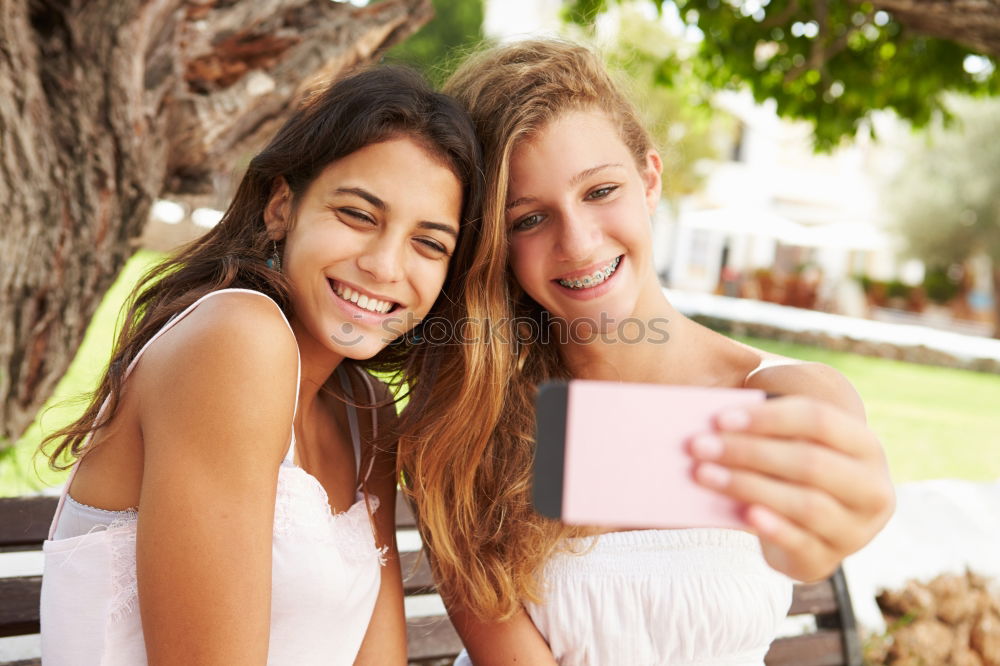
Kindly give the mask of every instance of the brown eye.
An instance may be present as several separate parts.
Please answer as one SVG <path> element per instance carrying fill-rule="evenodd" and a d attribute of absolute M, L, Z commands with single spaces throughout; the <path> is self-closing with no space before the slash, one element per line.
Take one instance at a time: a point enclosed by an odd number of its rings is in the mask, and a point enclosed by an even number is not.
<path fill-rule="evenodd" d="M 367 214 L 362 211 L 352 208 L 343 207 L 338 209 L 338 212 L 365 224 L 374 225 L 375 221 Z"/>
<path fill-rule="evenodd" d="M 416 241 L 421 244 L 437 253 L 447 255 L 448 253 L 447 248 L 442 244 L 432 239 L 426 238 L 417 238 Z"/>

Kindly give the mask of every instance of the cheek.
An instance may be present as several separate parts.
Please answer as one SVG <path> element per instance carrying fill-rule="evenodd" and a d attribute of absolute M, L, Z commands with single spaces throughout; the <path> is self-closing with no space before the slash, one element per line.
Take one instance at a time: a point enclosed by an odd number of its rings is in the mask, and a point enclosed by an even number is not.
<path fill-rule="evenodd" d="M 608 235 L 616 237 L 629 246 L 632 251 L 647 249 L 652 245 L 652 232 L 650 218 L 642 201 L 638 200 L 621 201 L 622 205 L 613 210 L 609 210 L 602 226 Z"/>
<path fill-rule="evenodd" d="M 433 263 L 427 262 L 431 265 L 421 266 L 411 273 L 414 285 L 419 297 L 419 306 L 413 310 L 418 317 L 422 317 L 427 314 L 441 293 L 447 273 L 448 264 L 442 261 Z"/>
<path fill-rule="evenodd" d="M 545 266 L 543 260 L 545 253 L 536 238 L 519 238 L 515 236 L 510 245 L 510 268 L 515 280 L 530 295 L 537 291 L 541 283 L 545 282 Z"/>

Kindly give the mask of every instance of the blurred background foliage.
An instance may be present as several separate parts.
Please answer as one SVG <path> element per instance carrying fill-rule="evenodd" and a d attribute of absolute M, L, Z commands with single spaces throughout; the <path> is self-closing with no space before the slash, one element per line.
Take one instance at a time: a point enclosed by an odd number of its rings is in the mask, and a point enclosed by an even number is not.
<path fill-rule="evenodd" d="M 887 12 L 877 10 L 872 3 L 820 0 L 648 0 L 661 12 L 674 9 L 685 24 L 698 30 L 701 38 L 695 62 L 699 78 L 716 89 L 735 89 L 747 85 L 758 102 L 773 98 L 779 116 L 812 122 L 816 149 L 829 150 L 861 131 L 874 133 L 870 118 L 873 110 L 891 110 L 917 127 L 923 127 L 938 115 L 950 117 L 944 96 L 950 91 L 974 95 L 993 95 L 1000 91 L 1000 78 L 992 58 L 983 59 L 981 67 L 967 68 L 967 57 L 985 57 L 955 42 L 922 35 L 906 29 Z M 632 4 L 632 0 L 564 0 L 565 19 L 582 26 L 590 26 L 616 6 Z M 661 80 L 666 86 L 679 64 L 675 58 L 663 58 Z"/>
<path fill-rule="evenodd" d="M 485 12 L 485 0 L 432 0 L 435 13 L 434 19 L 405 41 L 389 50 L 384 61 L 405 63 L 421 70 L 437 88 L 444 82 L 464 55 L 485 42 L 483 27 Z"/>
<path fill-rule="evenodd" d="M 953 110 L 953 123 L 946 124 L 939 119 L 929 125 L 925 133 L 909 135 L 900 145 L 901 159 L 908 167 L 899 170 L 884 186 L 886 209 L 892 212 L 892 222 L 906 241 L 908 252 L 939 268 L 965 262 L 973 252 L 981 251 L 989 255 L 996 265 L 1000 265 L 1000 120 L 1000 99 L 977 100 L 954 98 L 947 103 Z M 942 282 L 939 274 L 934 280 Z"/>

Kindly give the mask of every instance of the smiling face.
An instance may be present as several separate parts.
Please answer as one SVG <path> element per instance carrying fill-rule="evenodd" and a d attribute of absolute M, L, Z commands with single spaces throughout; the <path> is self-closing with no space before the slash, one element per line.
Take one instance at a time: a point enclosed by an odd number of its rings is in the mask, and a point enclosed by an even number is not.
<path fill-rule="evenodd" d="M 452 170 L 413 139 L 402 137 L 371 144 L 328 165 L 308 187 L 293 209 L 291 193 L 283 181 L 279 182 L 264 215 L 271 237 L 284 239 L 282 270 L 290 284 L 295 321 L 323 346 L 353 360 L 370 358 L 425 316 L 437 299 L 447 273 L 449 260 L 456 247 L 462 203 L 462 187 Z"/>
<path fill-rule="evenodd" d="M 619 322 L 639 312 L 640 300 L 659 288 L 652 264 L 650 217 L 660 195 L 660 161 L 655 151 L 649 151 L 641 168 L 604 112 L 595 111 L 567 111 L 517 147 L 511 156 L 506 218 L 510 235 L 510 263 L 514 276 L 524 291 L 554 316 L 570 322 Z"/>

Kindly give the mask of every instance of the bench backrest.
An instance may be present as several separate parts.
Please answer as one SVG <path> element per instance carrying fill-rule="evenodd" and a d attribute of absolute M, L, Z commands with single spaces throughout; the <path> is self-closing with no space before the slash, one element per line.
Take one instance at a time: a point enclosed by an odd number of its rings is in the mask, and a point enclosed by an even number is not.
<path fill-rule="evenodd" d="M 801 635 L 778 639 L 772 646 L 766 660 L 767 666 L 861 666 L 861 650 L 850 601 L 842 571 L 838 570 L 832 577 L 819 583 L 795 585 L 790 616 L 809 615 L 815 618 L 815 630 Z M 0 498 L 0 553 L 41 549 L 57 502 L 54 497 L 32 497 L 28 498 Z M 0 578 L 0 638 L 36 634 L 39 630 L 39 607 L 41 575 Z M 431 664 L 454 657 L 461 649 L 461 641 L 444 612 L 407 617 L 410 664 Z M 435 585 L 426 559 L 417 548 L 404 550 L 401 546 L 400 556 L 403 569 L 405 595 L 411 598 L 434 594 Z M 398 534 L 410 537 L 400 540 L 401 545 L 418 543 L 412 533 L 415 529 L 414 519 L 403 497 L 397 498 L 396 519 Z M 36 658 L 25 661 L 1 663 L 0 666 L 25 666 L 41 664 Z"/>

